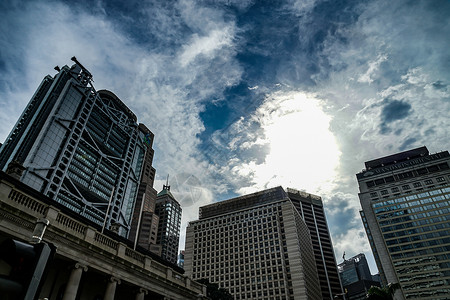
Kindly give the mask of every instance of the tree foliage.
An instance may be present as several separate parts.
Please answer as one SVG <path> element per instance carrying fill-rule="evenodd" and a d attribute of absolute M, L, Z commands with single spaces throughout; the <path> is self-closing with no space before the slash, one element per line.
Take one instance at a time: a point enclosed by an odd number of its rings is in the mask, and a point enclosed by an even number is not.
<path fill-rule="evenodd" d="M 381 288 L 376 286 L 372 286 L 368 291 L 367 297 L 365 297 L 369 300 L 391 300 L 395 299 L 393 298 L 395 291 L 399 289 L 401 284 L 397 283 L 390 283 L 385 287 Z"/>
<path fill-rule="evenodd" d="M 219 285 L 216 283 L 210 283 L 208 279 L 199 279 L 198 282 L 207 286 L 207 297 L 208 297 L 212 300 L 234 300 L 233 296 L 229 293 L 229 291 L 223 288 L 219 288 Z"/>

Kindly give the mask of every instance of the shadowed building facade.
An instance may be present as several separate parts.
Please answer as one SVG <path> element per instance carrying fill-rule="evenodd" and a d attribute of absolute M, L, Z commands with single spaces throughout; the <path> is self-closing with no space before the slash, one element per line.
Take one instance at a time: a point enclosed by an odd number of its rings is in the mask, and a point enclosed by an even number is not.
<path fill-rule="evenodd" d="M 277 300 L 296 299 L 322 299 L 311 240 L 308 228 L 301 216 L 290 200 L 286 192 L 280 187 L 263 191 L 200 207 L 198 221 L 190 222 L 186 231 L 185 266 L 186 274 L 194 279 L 200 279 L 205 278 L 221 287 L 227 289 L 237 299 L 273 299 Z"/>
<path fill-rule="evenodd" d="M 323 204 L 321 197 L 293 189 L 288 188 L 287 191 L 288 196 L 302 217 L 310 232 L 319 279 L 323 299 L 333 299 L 337 295 L 342 294 L 342 289 L 339 277 L 330 234 L 329 232 Z"/>
<path fill-rule="evenodd" d="M 362 208 L 361 215 L 383 284 L 400 282 L 401 290 L 396 294 L 397 299 L 447 299 L 450 292 L 450 158 L 448 150 L 431 155 L 425 146 L 415 149 L 369 161 L 365 163 L 366 169 L 357 174 L 360 192 L 359 196 Z"/>
<path fill-rule="evenodd" d="M 152 253 L 141 249 L 134 250 L 132 242 L 109 231 L 101 232 L 101 226 L 80 218 L 74 211 L 24 184 L 17 179 L 0 171 L 0 245 L 6 240 L 12 239 L 29 244 L 38 227 L 45 221 L 46 227 L 42 234 L 43 242 L 53 245 L 56 249 L 54 256 L 48 264 L 43 276 L 37 276 L 40 283 L 35 299 L 61 300 L 94 299 L 112 300 L 117 299 L 146 300 L 195 300 L 206 299 L 206 287 L 185 276 L 182 269 Z M 21 278 L 33 275 L 33 273 L 24 274 L 19 268 L 12 268 L 8 266 L 11 260 L 3 260 L 3 251 L 0 252 L 0 299 L 25 299 L 19 295 L 29 287 L 20 285 Z"/>
<path fill-rule="evenodd" d="M 151 168 L 153 135 L 145 126 L 137 124 L 137 119 L 133 112 L 112 92 L 105 90 L 96 91 L 92 85 L 92 74 L 73 57 L 75 64 L 70 67 L 54 68 L 59 71 L 54 77 L 46 76 L 35 93 L 0 150 L 0 169 L 5 171 L 11 162 L 16 162 L 24 167 L 21 181 L 90 220 L 100 225 L 106 221 L 105 226 L 125 237 L 129 234 L 144 162 Z M 150 193 L 145 197 L 151 197 Z"/>
<path fill-rule="evenodd" d="M 341 279 L 342 284 L 345 291 L 346 297 L 347 300 L 362 300 L 366 299 L 367 293 L 371 286 L 381 286 L 380 282 L 374 281 L 371 274 L 365 255 L 361 253 L 349 259 L 344 259 L 344 261 L 338 265 L 339 274 Z"/>

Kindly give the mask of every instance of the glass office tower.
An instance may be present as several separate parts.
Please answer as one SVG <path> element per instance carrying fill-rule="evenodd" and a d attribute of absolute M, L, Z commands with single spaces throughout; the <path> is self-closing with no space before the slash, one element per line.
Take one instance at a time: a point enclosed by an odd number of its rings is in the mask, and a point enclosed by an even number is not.
<path fill-rule="evenodd" d="M 157 194 L 156 206 L 155 210 L 159 217 L 159 222 L 157 236 L 157 244 L 161 245 L 161 257 L 172 263 L 177 264 L 177 258 L 180 234 L 182 210 L 180 205 L 176 200 L 170 191 L 170 187 L 168 184 L 163 186 L 163 190 Z"/>
<path fill-rule="evenodd" d="M 447 299 L 450 292 L 450 158 L 448 150 L 430 155 L 426 147 L 419 148 L 366 162 L 366 169 L 357 174 L 360 191 L 359 196 L 362 208 L 361 215 L 382 280 L 384 284 L 398 282 L 402 286 L 396 299 Z"/>
<path fill-rule="evenodd" d="M 128 235 L 142 170 L 146 152 L 151 150 L 153 135 L 143 126 L 139 126 L 136 116 L 116 95 L 106 90 L 96 91 L 93 86 L 91 73 L 78 62 L 75 57 L 71 59 L 76 63 L 70 67 L 56 68 L 58 72 L 54 77 L 46 76 L 32 98 L 0 150 L 0 168 L 5 171 L 11 162 L 22 165 L 24 170 L 20 180 L 93 222 L 113 229 L 123 236 Z"/>

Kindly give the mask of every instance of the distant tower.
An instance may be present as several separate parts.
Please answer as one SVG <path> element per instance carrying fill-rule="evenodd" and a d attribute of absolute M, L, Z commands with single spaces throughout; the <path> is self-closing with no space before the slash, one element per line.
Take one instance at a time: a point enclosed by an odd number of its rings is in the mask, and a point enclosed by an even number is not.
<path fill-rule="evenodd" d="M 372 280 L 372 278 L 368 264 L 364 254 L 361 253 L 347 260 L 344 260 L 340 265 L 339 263 L 338 268 L 342 283 L 345 286 L 360 280 Z"/>
<path fill-rule="evenodd" d="M 151 147 L 154 139 L 154 136 L 152 132 L 142 124 L 139 124 L 140 128 L 145 134 L 145 139 L 146 143 L 149 147 L 149 149 L 146 153 L 143 166 L 143 170 L 141 175 L 138 193 L 134 209 L 129 239 L 135 242 L 137 229 L 139 225 L 139 233 L 137 241 L 137 245 L 156 253 L 160 255 L 160 247 L 155 247 L 156 244 L 159 218 L 155 211 L 157 192 L 153 187 L 155 175 L 155 170 L 152 166 L 154 151 Z"/>
<path fill-rule="evenodd" d="M 105 90 L 96 91 L 92 84 L 92 74 L 73 57 L 75 64 L 70 67 L 54 68 L 59 72 L 54 77 L 46 76 L 30 101 L 0 150 L 0 169 L 5 172 L 11 162 L 21 164 L 24 168 L 21 181 L 86 218 L 102 226 L 106 220 L 106 228 L 115 227 L 120 235 L 127 237 L 131 226 L 132 215 L 135 204 L 143 164 L 152 150 L 146 139 L 149 130 L 143 131 L 144 125 L 140 126 L 134 113 L 112 92 Z"/>
<path fill-rule="evenodd" d="M 166 185 L 163 185 L 163 190 L 157 195 L 155 212 L 159 217 L 159 223 L 156 243 L 161 245 L 161 257 L 172 263 L 177 264 L 177 258 L 179 242 L 182 210 L 180 205 L 176 200 L 170 191 L 170 187 L 167 179 Z"/>
<path fill-rule="evenodd" d="M 184 268 L 184 260 L 185 252 L 184 250 L 180 250 L 178 257 L 177 265 L 181 268 Z"/>
<path fill-rule="evenodd" d="M 327 222 L 321 197 L 289 188 L 288 187 L 287 193 L 292 202 L 297 209 L 308 228 L 310 233 L 313 247 L 315 260 L 317 267 L 322 295 L 323 299 L 331 300 L 337 295 L 342 294 L 342 288 L 340 282 L 335 258 L 331 239 L 328 228 Z"/>
<path fill-rule="evenodd" d="M 340 264 L 338 266 L 339 273 L 343 287 L 346 292 L 346 299 L 351 300 L 365 300 L 367 293 L 371 286 L 381 286 L 379 281 L 374 281 L 370 273 L 370 271 L 365 255 L 361 253 L 349 259 L 345 260 Z"/>

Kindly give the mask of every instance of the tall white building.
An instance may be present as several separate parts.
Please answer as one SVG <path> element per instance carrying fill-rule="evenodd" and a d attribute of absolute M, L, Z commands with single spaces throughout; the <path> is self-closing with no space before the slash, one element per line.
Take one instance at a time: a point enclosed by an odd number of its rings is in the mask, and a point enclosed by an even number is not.
<path fill-rule="evenodd" d="M 397 299 L 449 299 L 450 289 L 450 156 L 448 151 L 430 154 L 426 147 L 422 147 L 369 161 L 365 163 L 366 169 L 357 174 L 360 192 L 359 196 L 362 208 L 361 214 L 383 284 L 400 282 L 401 289 L 397 294 Z"/>
<path fill-rule="evenodd" d="M 296 299 L 322 299 L 310 235 L 307 226 L 282 187 L 278 187 L 201 207 L 198 220 L 189 223 L 186 234 L 185 265 L 186 274 L 196 280 L 204 278 L 228 290 L 237 299 L 274 299 L 279 300 Z"/>

